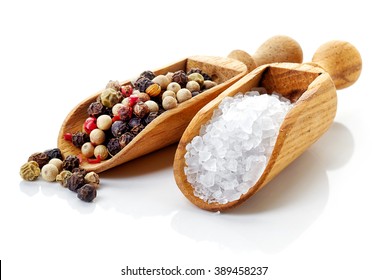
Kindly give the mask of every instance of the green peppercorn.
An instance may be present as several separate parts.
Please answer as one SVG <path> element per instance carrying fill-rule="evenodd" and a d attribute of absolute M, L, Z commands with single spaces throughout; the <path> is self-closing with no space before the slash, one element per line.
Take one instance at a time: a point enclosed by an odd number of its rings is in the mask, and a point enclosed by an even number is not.
<path fill-rule="evenodd" d="M 37 162 L 33 161 L 29 161 L 21 166 L 20 171 L 20 175 L 23 179 L 28 181 L 32 181 L 38 178 L 40 174 L 40 170 L 39 165 Z"/>
<path fill-rule="evenodd" d="M 112 108 L 115 104 L 119 103 L 122 96 L 117 91 L 112 88 L 106 88 L 108 89 L 104 89 L 100 95 L 101 104 L 109 108 Z"/>

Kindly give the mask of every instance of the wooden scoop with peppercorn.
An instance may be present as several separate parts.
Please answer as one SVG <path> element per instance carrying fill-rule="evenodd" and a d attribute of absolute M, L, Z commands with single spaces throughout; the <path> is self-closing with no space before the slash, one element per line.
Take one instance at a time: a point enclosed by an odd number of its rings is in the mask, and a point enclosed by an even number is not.
<path fill-rule="evenodd" d="M 267 64 L 257 68 L 245 76 L 200 110 L 191 121 L 180 140 L 174 159 L 174 174 L 177 185 L 185 196 L 194 204 L 203 209 L 213 211 L 223 211 L 238 206 L 253 195 L 268 183 L 287 166 L 299 156 L 328 130 L 335 117 L 337 106 L 337 100 L 336 89 L 342 89 L 350 86 L 357 80 L 361 72 L 362 64 L 361 56 L 355 47 L 347 42 L 339 41 L 331 41 L 321 46 L 314 55 L 311 63 L 300 64 L 296 63 L 277 63 Z M 291 101 L 291 106 L 281 125 L 272 151 L 260 176 L 247 190 L 242 192 L 240 197 L 223 203 L 203 201 L 188 181 L 187 176 L 186 148 L 196 136 L 201 134 L 202 125 L 207 124 L 212 117 L 214 112 L 225 98 L 233 97 L 239 93 L 245 93 L 256 87 L 265 88 L 268 93 L 279 93 Z M 216 186 L 225 191 L 230 191 L 228 187 Z M 303 174 L 294 174 L 299 177 Z"/>
<path fill-rule="evenodd" d="M 278 61 L 285 62 L 302 62 L 302 51 L 298 43 L 286 36 L 275 36 L 264 42 L 252 56 L 241 50 L 232 51 L 227 58 L 204 56 L 192 56 L 153 71 L 144 71 L 137 79 L 122 82 L 110 81 L 105 88 L 81 102 L 68 114 L 61 127 L 58 138 L 58 145 L 64 156 L 77 154 L 81 161 L 80 167 L 88 171 L 101 172 L 136 158 L 167 146 L 178 141 L 191 120 L 199 110 L 226 89 L 259 65 Z"/>

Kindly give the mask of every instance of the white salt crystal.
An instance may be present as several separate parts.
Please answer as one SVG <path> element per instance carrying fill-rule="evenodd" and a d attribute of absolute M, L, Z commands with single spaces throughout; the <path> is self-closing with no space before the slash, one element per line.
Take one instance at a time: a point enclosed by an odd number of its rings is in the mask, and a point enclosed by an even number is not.
<path fill-rule="evenodd" d="M 265 169 L 276 141 L 282 122 L 292 105 L 289 100 L 277 94 L 272 96 L 264 94 L 265 90 L 261 88 L 244 94 L 239 93 L 233 97 L 225 97 L 215 111 L 210 121 L 201 127 L 199 136 L 194 137 L 186 147 L 187 152 L 184 157 L 187 166 L 184 170 L 188 181 L 194 189 L 194 195 L 209 203 L 218 203 L 222 204 L 239 199 L 241 195 L 246 193 L 259 179 Z"/>
<path fill-rule="evenodd" d="M 203 145 L 203 141 L 201 137 L 197 136 L 195 136 L 192 140 L 191 142 L 192 148 L 196 150 L 196 151 L 200 151 L 202 149 Z"/>
<path fill-rule="evenodd" d="M 213 159 L 208 160 L 202 163 L 203 168 L 208 171 L 212 171 L 215 172 L 217 170 L 216 165 L 216 159 L 213 158 Z"/>
<path fill-rule="evenodd" d="M 203 150 L 202 150 L 200 151 L 199 152 L 199 162 L 201 162 L 201 163 L 206 161 L 210 159 L 211 155 L 211 153 L 207 151 Z"/>

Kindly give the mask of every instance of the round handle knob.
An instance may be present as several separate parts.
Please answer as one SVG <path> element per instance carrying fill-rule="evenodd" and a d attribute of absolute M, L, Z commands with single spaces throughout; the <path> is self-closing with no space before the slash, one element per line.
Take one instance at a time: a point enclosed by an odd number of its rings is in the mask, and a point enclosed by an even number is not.
<path fill-rule="evenodd" d="M 339 41 L 335 40 L 326 43 L 319 47 L 312 58 L 312 62 L 316 64 L 328 72 L 334 82 L 336 89 L 342 89 L 348 87 L 357 81 L 360 75 L 362 67 L 362 61 L 361 56 L 358 50 L 351 44 L 347 42 L 343 41 Z"/>

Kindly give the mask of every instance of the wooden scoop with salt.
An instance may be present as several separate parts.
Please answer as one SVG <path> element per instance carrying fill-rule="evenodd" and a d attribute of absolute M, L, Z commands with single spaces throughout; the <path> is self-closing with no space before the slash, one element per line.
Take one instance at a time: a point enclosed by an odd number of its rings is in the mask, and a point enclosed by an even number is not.
<path fill-rule="evenodd" d="M 302 64 L 296 63 L 274 63 L 261 66 L 251 72 L 221 94 L 215 99 L 200 110 L 191 121 L 180 140 L 174 161 L 174 174 L 177 185 L 185 196 L 194 204 L 203 209 L 213 211 L 223 211 L 237 206 L 244 202 L 272 180 L 278 174 L 324 134 L 329 128 L 335 117 L 337 106 L 337 100 L 336 89 L 343 89 L 353 84 L 358 78 L 361 72 L 362 64 L 361 56 L 355 47 L 348 42 L 338 41 L 331 41 L 321 46 L 314 55 L 311 63 Z M 269 93 L 276 92 L 291 100 L 293 106 L 287 114 L 282 124 L 272 153 L 264 172 L 256 183 L 244 194 L 239 199 L 224 204 L 216 203 L 208 203 L 194 195 L 194 189 L 188 181 L 184 171 L 185 163 L 186 146 L 195 136 L 199 135 L 200 128 L 211 119 L 214 111 L 225 97 L 247 92 L 256 87 L 264 87 Z"/>

